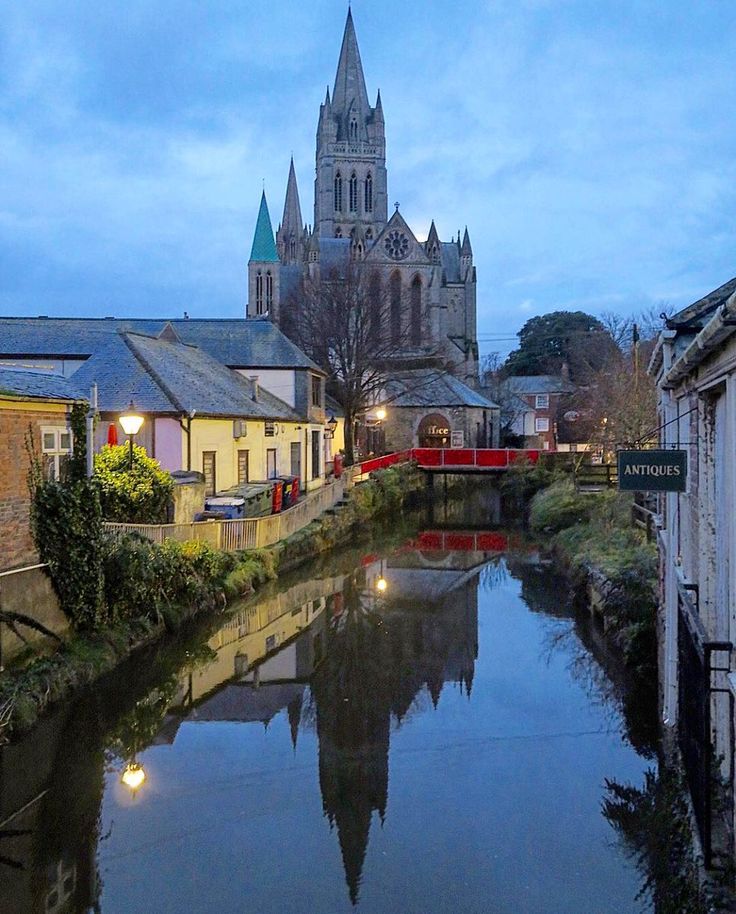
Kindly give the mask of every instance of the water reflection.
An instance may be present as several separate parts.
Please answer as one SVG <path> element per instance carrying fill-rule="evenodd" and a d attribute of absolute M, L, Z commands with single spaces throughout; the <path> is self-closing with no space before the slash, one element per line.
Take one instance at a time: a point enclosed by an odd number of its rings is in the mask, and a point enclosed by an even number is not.
<path fill-rule="evenodd" d="M 313 752 L 322 811 L 339 849 L 345 884 L 342 899 L 363 907 L 368 849 L 378 828 L 383 836 L 389 820 L 389 791 L 401 806 L 405 794 L 395 780 L 394 744 L 414 725 L 437 714 L 436 732 L 441 732 L 440 700 L 447 689 L 455 720 L 476 702 L 479 649 L 479 603 L 500 590 L 520 587 L 524 606 L 551 626 L 548 646 L 568 657 L 570 674 L 585 681 L 588 693 L 615 721 L 626 708 L 624 692 L 610 685 L 603 649 L 580 623 L 573 625 L 568 604 L 534 547 L 504 530 L 474 529 L 460 509 L 390 548 L 366 549 L 332 559 L 306 581 L 297 577 L 267 588 L 216 625 L 206 622 L 171 645 L 157 647 L 102 683 L 91 696 L 61 708 L 20 743 L 0 749 L 0 912 L 136 911 L 135 898 L 169 909 L 156 894 L 162 884 L 134 888 L 108 871 L 101 880 L 98 862 L 112 843 L 119 852 L 131 853 L 123 820 L 127 810 L 137 812 L 140 828 L 158 829 L 158 809 L 168 796 L 165 776 L 186 782 L 185 766 L 195 746 L 206 747 L 224 724 L 239 731 L 228 742 L 244 753 L 255 732 L 263 734 L 278 717 L 286 720 L 294 754 L 303 733 L 308 754 Z M 282 908 L 273 896 L 275 877 L 260 892 L 249 883 L 250 903 L 262 910 L 336 911 L 340 903 L 327 884 L 313 900 Z M 208 910 L 206 899 L 187 895 L 195 882 L 165 889 L 183 910 Z M 475 710 L 481 742 L 498 722 L 488 716 L 489 674 L 486 670 L 485 696 Z M 310 846 L 320 844 L 314 821 L 296 807 L 290 827 L 306 829 Z M 404 910 L 442 911 L 447 900 L 432 907 L 433 888 L 427 886 L 422 900 Z M 264 757 L 262 767 L 288 783 L 282 756 Z M 161 815 L 179 830 L 188 814 L 175 803 Z M 525 713 L 521 697 L 517 713 L 514 696 L 501 693 L 509 721 Z M 466 905 L 466 911 L 488 910 L 485 889 Z M 262 816 L 272 815 L 272 800 L 264 793 Z M 375 910 L 395 910 L 379 897 Z M 209 865 L 206 859 L 194 866 L 200 876 Z M 377 889 L 378 871 L 372 870 L 369 884 Z M 267 840 L 288 840 L 281 830 Z M 162 868 L 176 867 L 174 854 Z M 227 905 L 210 910 L 241 910 Z M 643 751 L 645 738 L 633 741 Z"/>

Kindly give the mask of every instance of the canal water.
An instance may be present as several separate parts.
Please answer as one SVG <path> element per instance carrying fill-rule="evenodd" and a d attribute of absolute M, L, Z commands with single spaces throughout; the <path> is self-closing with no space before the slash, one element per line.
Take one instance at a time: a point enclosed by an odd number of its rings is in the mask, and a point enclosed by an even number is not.
<path fill-rule="evenodd" d="M 496 525 L 440 510 L 430 519 L 408 519 L 404 529 L 376 530 L 373 539 L 279 581 L 248 601 L 132 661 L 79 700 L 59 708 L 21 742 L 1 748 L 0 913 L 237 914 L 253 911 L 262 914 L 626 914 L 652 909 L 638 894 L 643 879 L 602 810 L 606 779 L 640 784 L 653 759 L 645 708 L 625 685 L 590 620 L 574 615 L 566 583 L 521 534 Z"/>

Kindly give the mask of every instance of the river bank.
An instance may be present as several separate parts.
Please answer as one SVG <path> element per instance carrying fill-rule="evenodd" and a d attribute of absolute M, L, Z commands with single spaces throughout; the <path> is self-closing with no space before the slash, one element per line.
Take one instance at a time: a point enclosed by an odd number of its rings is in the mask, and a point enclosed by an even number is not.
<path fill-rule="evenodd" d="M 658 702 L 657 643 L 658 557 L 656 546 L 631 522 L 631 497 L 614 492 L 578 492 L 569 480 L 557 479 L 538 491 L 530 502 L 529 523 L 532 530 L 548 537 L 546 548 L 568 575 L 579 609 L 600 622 L 603 636 L 623 660 L 633 679 L 632 695 L 650 695 L 655 707 Z M 703 914 L 718 909 L 713 903 L 721 888 L 706 877 L 695 837 L 696 831 L 683 771 L 669 761 L 674 754 L 663 751 L 661 731 L 656 742 L 657 767 L 647 772 L 643 784 L 608 782 L 603 812 L 619 833 L 645 875 L 645 890 L 654 898 L 657 914 Z"/>
<path fill-rule="evenodd" d="M 91 631 L 75 631 L 54 654 L 35 658 L 22 669 L 5 671 L 0 678 L 0 744 L 31 729 L 49 707 L 99 679 L 133 655 L 203 613 L 221 612 L 229 603 L 256 590 L 265 583 L 358 535 L 375 519 L 390 512 L 397 512 L 417 498 L 425 483 L 415 466 L 405 465 L 376 472 L 371 479 L 350 490 L 345 501 L 282 542 L 266 549 L 224 554 L 198 544 L 167 544 L 156 546 L 134 537 L 109 545 L 105 563 L 107 599 L 117 618 L 114 622 Z"/>

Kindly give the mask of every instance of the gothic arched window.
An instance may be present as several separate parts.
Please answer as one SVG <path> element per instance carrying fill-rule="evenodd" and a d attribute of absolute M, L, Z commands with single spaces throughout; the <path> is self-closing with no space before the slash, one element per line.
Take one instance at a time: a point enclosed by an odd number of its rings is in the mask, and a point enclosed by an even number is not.
<path fill-rule="evenodd" d="M 401 335 L 401 276 L 398 271 L 394 271 L 391 275 L 390 280 L 390 324 L 391 338 L 393 343 L 398 343 Z"/>
<path fill-rule="evenodd" d="M 349 208 L 351 212 L 357 212 L 358 188 L 358 183 L 356 174 L 353 171 L 349 183 Z"/>
<path fill-rule="evenodd" d="M 358 124 L 356 116 L 352 115 L 349 126 L 349 137 L 351 142 L 355 142 L 358 138 Z"/>
<path fill-rule="evenodd" d="M 335 238 L 342 238 L 343 236 L 342 232 L 342 228 L 338 225 L 335 230 Z"/>
<path fill-rule="evenodd" d="M 292 260 L 296 258 L 296 240 L 293 233 L 290 238 L 290 256 Z"/>
<path fill-rule="evenodd" d="M 334 208 L 336 212 L 342 212 L 342 178 L 340 172 L 338 171 L 334 180 Z"/>
<path fill-rule="evenodd" d="M 370 241 L 373 240 L 373 230 L 369 227 L 366 231 L 365 235 L 366 239 Z"/>
<path fill-rule="evenodd" d="M 411 290 L 411 344 L 417 346 L 421 345 L 422 330 L 421 325 L 421 313 L 422 283 L 420 276 L 416 275 L 412 281 Z"/>
<path fill-rule="evenodd" d="M 369 173 L 366 178 L 365 182 L 364 203 L 364 208 L 366 213 L 369 213 L 373 211 L 373 180 L 371 174 Z"/>
<path fill-rule="evenodd" d="M 374 341 L 378 340 L 380 337 L 382 314 L 382 300 L 381 277 L 378 271 L 374 271 L 371 275 L 368 290 L 369 318 L 368 330 L 370 338 Z"/>
<path fill-rule="evenodd" d="M 262 274 L 259 270 L 256 275 L 255 289 L 256 291 L 256 314 L 263 314 L 263 278 Z"/>
<path fill-rule="evenodd" d="M 267 271 L 265 279 L 265 298 L 266 310 L 268 313 L 272 309 L 273 303 L 273 277 L 270 271 Z"/>

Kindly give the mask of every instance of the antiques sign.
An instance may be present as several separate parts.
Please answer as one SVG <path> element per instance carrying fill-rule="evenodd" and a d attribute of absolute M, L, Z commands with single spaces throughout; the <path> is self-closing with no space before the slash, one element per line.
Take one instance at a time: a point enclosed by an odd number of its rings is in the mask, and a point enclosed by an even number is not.
<path fill-rule="evenodd" d="M 681 450 L 618 450 L 618 471 L 619 489 L 623 491 L 661 491 L 682 492 L 686 491 L 687 461 L 687 451 Z"/>

